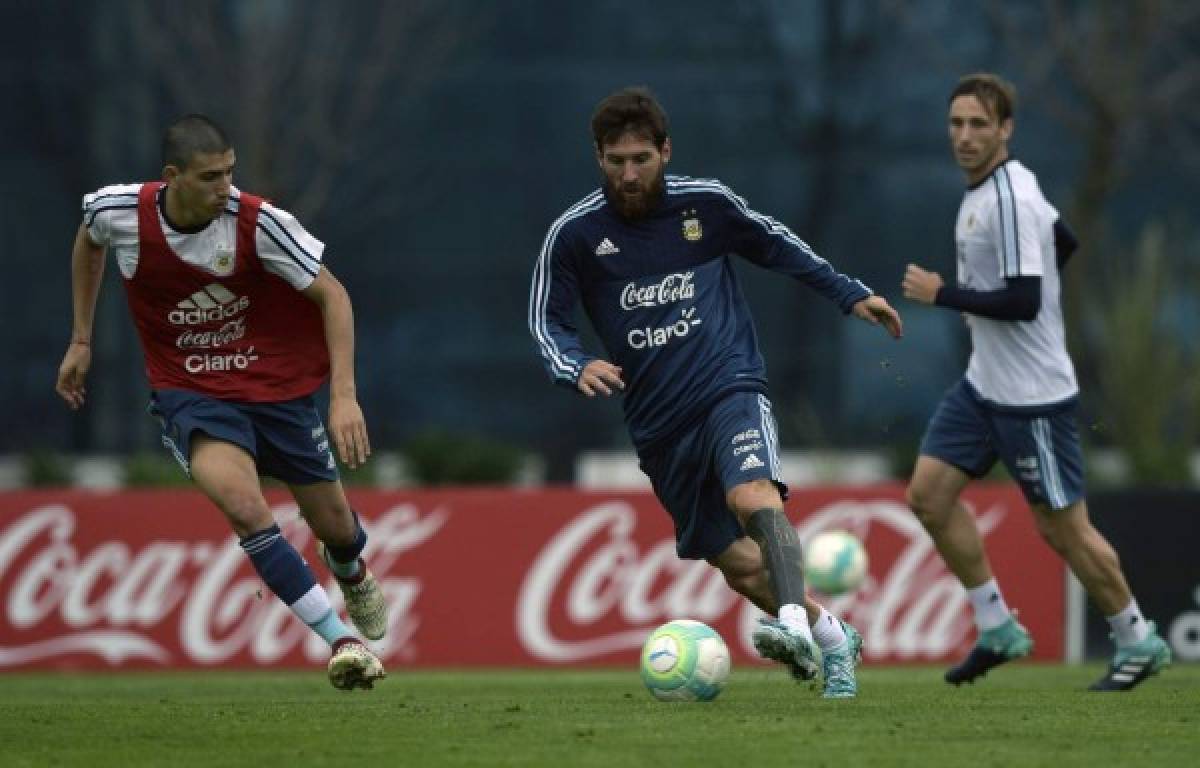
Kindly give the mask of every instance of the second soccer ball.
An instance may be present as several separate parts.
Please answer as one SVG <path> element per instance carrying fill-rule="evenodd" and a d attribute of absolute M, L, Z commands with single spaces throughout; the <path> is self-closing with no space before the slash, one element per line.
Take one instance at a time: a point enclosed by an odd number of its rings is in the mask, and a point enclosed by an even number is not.
<path fill-rule="evenodd" d="M 819 533 L 810 540 L 805 548 L 804 574 L 807 584 L 813 589 L 827 595 L 834 596 L 851 592 L 859 587 L 867 572 L 868 561 L 864 546 L 855 536 L 845 531 L 834 530 Z"/>

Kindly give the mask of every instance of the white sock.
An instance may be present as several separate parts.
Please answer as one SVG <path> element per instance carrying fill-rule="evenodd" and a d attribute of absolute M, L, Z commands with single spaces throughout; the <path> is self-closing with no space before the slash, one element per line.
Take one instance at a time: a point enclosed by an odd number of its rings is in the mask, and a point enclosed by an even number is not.
<path fill-rule="evenodd" d="M 320 584 L 315 584 L 305 594 L 289 606 L 292 612 L 306 624 L 311 625 L 319 621 L 330 611 L 332 607 L 327 594 Z"/>
<path fill-rule="evenodd" d="M 841 623 L 822 606 L 820 615 L 812 628 L 813 637 L 822 651 L 828 651 L 846 643 L 847 639 Z"/>
<path fill-rule="evenodd" d="M 1141 642 L 1149 635 L 1150 627 L 1141 613 L 1136 600 L 1131 598 L 1130 602 L 1127 607 L 1120 612 L 1107 618 L 1114 635 L 1115 641 L 1118 647 L 1128 646 Z"/>
<path fill-rule="evenodd" d="M 974 612 L 975 621 L 980 632 L 999 627 L 1009 619 L 1011 613 L 1005 602 L 1000 589 L 994 578 L 983 584 L 966 590 Z"/>
<path fill-rule="evenodd" d="M 808 622 L 807 613 L 802 605 L 794 604 L 788 604 L 781 607 L 779 611 L 779 620 L 785 627 L 812 642 L 814 638 Z"/>
<path fill-rule="evenodd" d="M 339 639 L 354 636 L 341 620 L 336 611 L 333 610 L 327 594 L 320 584 L 315 584 L 307 593 L 289 606 L 292 612 L 326 641 L 332 647 Z"/>

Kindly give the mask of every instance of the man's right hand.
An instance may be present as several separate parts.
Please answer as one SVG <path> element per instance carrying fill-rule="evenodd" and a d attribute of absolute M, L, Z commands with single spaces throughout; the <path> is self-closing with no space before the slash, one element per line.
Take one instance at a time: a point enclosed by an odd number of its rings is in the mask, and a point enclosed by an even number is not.
<path fill-rule="evenodd" d="M 624 390 L 625 384 L 621 377 L 622 369 L 605 360 L 597 359 L 587 364 L 580 375 L 577 384 L 579 390 L 588 397 L 593 397 L 597 394 L 611 396 L 615 390 Z"/>
<path fill-rule="evenodd" d="M 907 298 L 930 306 L 936 303 L 937 293 L 944 283 L 940 274 L 926 270 L 915 264 L 908 264 L 902 282 L 903 295 Z"/>
<path fill-rule="evenodd" d="M 72 410 L 77 410 L 84 404 L 86 391 L 84 382 L 91 363 L 91 348 L 89 343 L 83 342 L 72 342 L 68 347 L 60 366 L 55 388 L 57 393 L 63 398 Z"/>

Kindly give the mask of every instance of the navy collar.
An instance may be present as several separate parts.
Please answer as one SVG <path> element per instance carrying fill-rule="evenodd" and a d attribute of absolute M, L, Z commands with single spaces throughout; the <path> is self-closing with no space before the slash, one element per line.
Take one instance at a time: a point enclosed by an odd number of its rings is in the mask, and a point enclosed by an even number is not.
<path fill-rule="evenodd" d="M 983 178 L 979 181 L 967 187 L 968 191 L 976 189 L 983 185 L 993 177 L 997 170 L 1016 159 L 1011 153 L 1006 159 L 992 168 L 988 175 Z"/>

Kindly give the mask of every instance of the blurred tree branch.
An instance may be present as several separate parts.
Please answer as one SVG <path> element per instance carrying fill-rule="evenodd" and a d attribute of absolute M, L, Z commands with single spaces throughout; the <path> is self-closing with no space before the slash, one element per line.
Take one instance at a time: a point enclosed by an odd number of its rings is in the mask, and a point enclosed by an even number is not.
<path fill-rule="evenodd" d="M 1023 75 L 1025 95 L 1059 120 L 1082 150 L 1083 160 L 1066 214 L 1085 246 L 1105 239 L 1105 209 L 1122 183 L 1154 153 L 1166 146 L 1178 164 L 1200 169 L 1200 5 L 1188 0 L 1134 0 L 1117 3 L 1078 3 L 1065 0 L 1046 0 L 1035 8 L 994 0 L 985 6 L 1012 53 L 1011 59 Z"/>
<path fill-rule="evenodd" d="M 1098 427 L 1107 431 L 1129 461 L 1132 481 L 1144 484 L 1184 485 L 1189 482 L 1189 459 L 1200 429 L 1200 367 L 1176 337 L 1180 329 L 1169 326 L 1168 317 L 1170 287 L 1185 282 L 1186 271 L 1167 258 L 1172 247 L 1163 224 L 1155 222 L 1145 227 L 1131 258 L 1118 264 L 1105 282 L 1105 286 L 1089 304 L 1089 310 L 1102 329 L 1107 351 L 1099 360 L 1100 389 L 1104 420 Z"/>
<path fill-rule="evenodd" d="M 354 169 L 355 189 L 341 187 L 340 196 L 372 188 L 413 164 L 388 142 L 387 128 L 369 130 L 372 122 L 416 106 L 444 66 L 488 24 L 489 13 L 448 13 L 437 0 L 394 0 L 379 3 L 261 2 L 230 4 L 210 1 L 179 4 L 132 2 L 127 16 L 131 41 L 167 97 L 181 111 L 217 111 L 225 115 L 239 156 L 239 176 L 250 180 L 256 191 L 279 200 L 302 220 L 309 220 L 328 201 L 347 170 Z"/>

